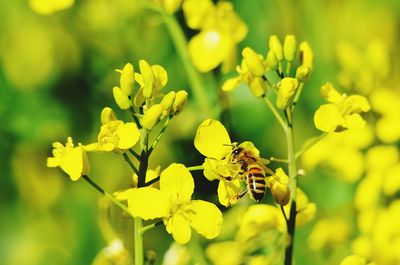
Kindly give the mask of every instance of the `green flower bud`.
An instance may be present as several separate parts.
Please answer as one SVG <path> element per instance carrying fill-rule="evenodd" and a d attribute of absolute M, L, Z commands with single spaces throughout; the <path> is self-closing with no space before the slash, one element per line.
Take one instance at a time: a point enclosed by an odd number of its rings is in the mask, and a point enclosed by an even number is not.
<path fill-rule="evenodd" d="M 185 90 L 181 90 L 177 92 L 176 95 L 173 105 L 173 114 L 178 114 L 182 109 L 186 103 L 187 101 L 188 94 Z"/>
<path fill-rule="evenodd" d="M 280 83 L 279 88 L 276 104 L 278 108 L 282 109 L 286 109 L 288 105 L 298 86 L 298 80 L 294 78 L 286 77 L 282 79 Z"/>
<path fill-rule="evenodd" d="M 259 55 L 256 53 L 251 48 L 247 47 L 243 49 L 242 54 L 243 57 L 247 67 L 250 73 L 255 76 L 259 77 L 264 75 L 265 70 L 261 59 Z"/>
<path fill-rule="evenodd" d="M 139 66 L 141 73 L 141 74 L 143 81 L 143 93 L 144 97 L 149 98 L 151 98 L 152 97 L 154 93 L 155 77 L 152 69 L 148 62 L 144 60 L 140 60 L 139 62 Z"/>
<path fill-rule="evenodd" d="M 257 77 L 253 79 L 249 85 L 249 87 L 253 95 L 257 98 L 263 97 L 265 94 L 267 87 L 264 80 L 260 77 Z"/>
<path fill-rule="evenodd" d="M 109 123 L 111 121 L 117 120 L 115 113 L 111 108 L 108 107 L 104 107 L 101 113 L 101 122 L 103 125 Z"/>
<path fill-rule="evenodd" d="M 286 35 L 284 42 L 283 48 L 284 56 L 287 61 L 291 61 L 295 58 L 296 50 L 297 42 L 296 44 L 296 39 L 294 35 Z"/>
<path fill-rule="evenodd" d="M 299 81 L 304 83 L 305 82 L 309 79 L 311 74 L 311 70 L 308 66 L 304 65 L 301 65 L 297 68 L 296 73 L 296 77 Z"/>
<path fill-rule="evenodd" d="M 283 60 L 283 50 L 282 45 L 277 36 L 275 35 L 271 35 L 269 39 L 269 46 L 270 50 L 272 50 L 275 54 L 278 60 L 281 61 Z"/>
<path fill-rule="evenodd" d="M 176 94 L 173 90 L 163 97 L 163 98 L 160 103 L 161 104 L 163 108 L 167 115 L 169 113 L 173 105 L 175 100 Z"/>
<path fill-rule="evenodd" d="M 142 124 L 145 129 L 151 130 L 157 123 L 160 119 L 162 115 L 163 111 L 163 108 L 161 104 L 156 104 L 152 106 L 151 106 L 145 113 L 142 120 Z"/>
<path fill-rule="evenodd" d="M 121 108 L 123 110 L 129 109 L 130 105 L 130 101 L 127 95 L 124 93 L 122 91 L 119 87 L 114 87 L 113 90 L 113 95 L 116 102 L 120 109 Z"/>
<path fill-rule="evenodd" d="M 277 58 L 275 53 L 271 50 L 267 53 L 266 61 L 268 65 L 271 69 L 277 69 L 279 64 L 279 62 Z"/>
<path fill-rule="evenodd" d="M 120 85 L 122 92 L 128 96 L 130 96 L 131 95 L 135 79 L 134 78 L 134 69 L 132 64 L 128 63 L 124 66 L 124 67 L 122 71 L 119 72 L 121 73 L 120 80 Z"/>

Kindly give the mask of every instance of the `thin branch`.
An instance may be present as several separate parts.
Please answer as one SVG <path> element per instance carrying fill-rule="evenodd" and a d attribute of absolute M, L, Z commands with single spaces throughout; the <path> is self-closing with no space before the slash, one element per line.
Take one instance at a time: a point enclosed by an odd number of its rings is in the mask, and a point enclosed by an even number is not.
<path fill-rule="evenodd" d="M 204 170 L 204 167 L 201 165 L 197 166 L 194 166 L 188 167 L 186 168 L 190 171 L 195 171 Z"/>
<path fill-rule="evenodd" d="M 317 137 L 316 137 L 310 142 L 295 154 L 295 158 L 297 159 L 302 155 L 308 150 L 316 144 L 326 136 L 329 134 L 326 132 L 325 132 L 323 133 Z"/>
<path fill-rule="evenodd" d="M 129 149 L 129 152 L 139 161 L 140 161 L 140 157 L 141 158 L 139 154 L 136 153 L 133 149 Z"/>
<path fill-rule="evenodd" d="M 283 159 L 272 157 L 270 157 L 270 161 L 278 162 L 282 163 L 286 163 L 287 165 L 288 161 L 287 159 Z"/>
<path fill-rule="evenodd" d="M 163 221 L 160 221 L 153 223 L 149 225 L 142 227 L 141 232 L 141 234 L 143 234 L 147 231 L 153 228 L 162 224 L 163 224 Z"/>
<path fill-rule="evenodd" d="M 285 132 L 287 130 L 287 126 L 286 123 L 282 117 L 274 106 L 269 99 L 265 96 L 263 96 L 264 101 L 270 109 L 273 114 Z"/>
<path fill-rule="evenodd" d="M 159 134 L 148 151 L 148 155 L 150 155 L 153 151 L 161 139 L 161 138 L 165 132 L 167 128 L 167 126 L 171 118 L 172 117 L 168 116 Z"/>
<path fill-rule="evenodd" d="M 126 153 L 125 151 L 123 154 L 123 156 L 125 160 L 129 165 L 131 168 L 135 173 L 135 174 L 139 176 L 139 172 L 138 169 L 137 169 L 129 158 L 127 154 Z"/>

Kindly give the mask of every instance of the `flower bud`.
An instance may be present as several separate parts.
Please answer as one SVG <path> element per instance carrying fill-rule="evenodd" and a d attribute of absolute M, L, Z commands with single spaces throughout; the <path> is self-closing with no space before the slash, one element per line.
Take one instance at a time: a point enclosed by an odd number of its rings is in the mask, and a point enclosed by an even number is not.
<path fill-rule="evenodd" d="M 142 124 L 145 129 L 151 130 L 157 123 L 161 117 L 162 116 L 163 108 L 161 104 L 156 104 L 152 106 L 145 112 L 145 113 L 142 120 Z"/>
<path fill-rule="evenodd" d="M 275 53 L 271 50 L 267 53 L 266 61 L 268 65 L 271 69 L 277 69 L 278 67 L 279 62 L 277 58 Z"/>
<path fill-rule="evenodd" d="M 144 60 L 140 60 L 139 62 L 139 66 L 143 80 L 143 93 L 144 97 L 149 98 L 153 97 L 154 89 L 155 77 L 152 69 L 148 62 Z"/>
<path fill-rule="evenodd" d="M 130 101 L 127 95 L 124 93 L 122 91 L 119 87 L 114 87 L 113 90 L 113 95 L 116 102 L 120 109 L 124 110 L 129 109 L 130 105 Z"/>
<path fill-rule="evenodd" d="M 169 113 L 172 107 L 175 100 L 176 94 L 174 91 L 172 91 L 168 93 L 168 94 L 164 96 L 160 103 L 162 106 L 164 111 L 168 113 L 167 114 Z"/>
<path fill-rule="evenodd" d="M 304 83 L 305 82 L 309 79 L 311 74 L 311 70 L 308 66 L 304 65 L 301 65 L 297 68 L 296 73 L 296 77 L 299 81 Z"/>
<path fill-rule="evenodd" d="M 284 56 L 287 61 L 291 61 L 295 58 L 296 50 L 297 42 L 296 44 L 296 39 L 294 35 L 286 35 L 284 42 L 283 48 Z"/>
<path fill-rule="evenodd" d="M 275 173 L 274 178 L 271 183 L 271 193 L 277 203 L 283 206 L 287 204 L 289 202 L 290 198 L 290 190 L 288 185 L 289 183 L 289 178 L 282 169 L 283 168 L 278 168 Z"/>
<path fill-rule="evenodd" d="M 283 60 L 283 50 L 282 45 L 277 36 L 275 35 L 271 35 L 269 39 L 269 47 L 272 52 L 274 52 L 278 60 L 281 61 Z"/>
<path fill-rule="evenodd" d="M 251 48 L 247 47 L 243 49 L 242 54 L 243 57 L 247 67 L 250 73 L 255 76 L 259 77 L 264 75 L 265 70 L 261 59 L 259 55 L 256 53 Z"/>
<path fill-rule="evenodd" d="M 282 79 L 280 83 L 279 88 L 276 104 L 278 108 L 282 109 L 286 109 L 288 105 L 298 86 L 298 80 L 294 78 L 286 77 Z"/>
<path fill-rule="evenodd" d="M 135 79 L 134 78 L 134 69 L 132 64 L 128 63 L 124 66 L 124 67 L 122 71 L 119 72 L 121 73 L 120 80 L 120 87 L 123 93 L 129 96 L 131 95 Z"/>
<path fill-rule="evenodd" d="M 301 43 L 299 48 L 300 54 L 300 64 L 303 65 L 308 66 L 312 71 L 313 67 L 313 56 L 314 58 L 313 52 L 311 49 L 311 48 L 308 43 L 309 42 L 303 42 Z"/>
<path fill-rule="evenodd" d="M 267 88 L 267 87 L 264 80 L 260 77 L 256 77 L 250 82 L 249 87 L 253 95 L 257 98 L 263 97 Z"/>
<path fill-rule="evenodd" d="M 101 122 L 102 124 L 106 124 L 110 122 L 111 121 L 117 120 L 115 113 L 111 108 L 107 107 L 103 108 L 103 109 L 101 113 Z"/>
<path fill-rule="evenodd" d="M 173 114 L 178 114 L 182 109 L 186 103 L 187 101 L 188 94 L 185 90 L 181 90 L 177 92 L 176 95 L 173 105 Z"/>

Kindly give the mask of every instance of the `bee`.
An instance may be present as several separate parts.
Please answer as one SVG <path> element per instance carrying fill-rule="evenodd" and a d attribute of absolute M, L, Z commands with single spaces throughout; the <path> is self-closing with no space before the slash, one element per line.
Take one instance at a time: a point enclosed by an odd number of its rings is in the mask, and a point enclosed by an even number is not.
<path fill-rule="evenodd" d="M 239 167 L 237 176 L 233 178 L 239 177 L 239 179 L 246 182 L 247 188 L 241 192 L 237 196 L 237 200 L 241 198 L 247 193 L 249 193 L 250 197 L 257 202 L 259 202 L 264 198 L 266 191 L 267 185 L 266 180 L 267 176 L 274 175 L 273 171 L 266 166 L 270 161 L 259 156 L 259 152 L 254 146 L 251 142 L 246 141 L 240 144 L 234 143 L 232 145 L 232 151 L 229 159 L 229 163 L 235 165 Z"/>

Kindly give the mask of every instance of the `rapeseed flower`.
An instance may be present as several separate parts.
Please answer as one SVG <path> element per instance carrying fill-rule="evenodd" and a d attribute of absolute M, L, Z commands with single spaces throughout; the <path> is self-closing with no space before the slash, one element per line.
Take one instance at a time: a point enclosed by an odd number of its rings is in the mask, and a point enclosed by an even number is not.
<path fill-rule="evenodd" d="M 239 168 L 235 167 L 234 165 L 230 164 L 227 158 L 232 153 L 232 143 L 228 134 L 224 126 L 219 121 L 208 119 L 201 123 L 197 130 L 197 132 L 194 140 L 194 144 L 197 150 L 206 157 L 203 164 L 204 170 L 204 176 L 209 180 L 219 180 L 218 191 L 218 197 L 221 204 L 225 206 L 228 206 L 235 203 L 235 199 L 240 191 L 240 180 L 236 178 Z"/>
<path fill-rule="evenodd" d="M 314 120 L 315 125 L 319 130 L 327 132 L 340 132 L 348 129 L 361 128 L 367 123 L 364 120 L 359 113 L 370 111 L 370 106 L 367 99 L 360 95 L 352 95 L 348 96 L 345 94 L 339 94 L 334 87 L 329 83 L 324 84 L 320 89 L 321 95 L 330 103 L 321 105 L 315 113 Z"/>
<path fill-rule="evenodd" d="M 47 158 L 47 167 L 60 167 L 64 172 L 68 174 L 71 180 L 75 181 L 79 179 L 83 175 L 89 175 L 90 167 L 84 146 L 79 143 L 78 146 L 74 146 L 72 138 L 68 136 L 65 146 L 58 142 L 53 143 L 53 157 Z"/>
<path fill-rule="evenodd" d="M 128 207 L 133 216 L 138 216 L 145 220 L 162 218 L 168 233 L 172 234 L 175 241 L 181 244 L 187 243 L 191 237 L 191 226 L 199 233 L 208 239 L 212 239 L 219 235 L 222 223 L 222 214 L 218 208 L 213 204 L 202 200 L 190 200 L 194 189 L 194 181 L 188 169 L 184 165 L 173 163 L 160 174 L 160 190 L 153 187 L 143 187 L 132 190 L 128 199 Z"/>
<path fill-rule="evenodd" d="M 190 59 L 195 67 L 201 72 L 207 72 L 215 68 L 222 63 L 222 71 L 231 69 L 235 65 L 236 49 L 237 44 L 245 38 L 248 30 L 246 25 L 234 11 L 232 3 L 225 1 L 221 1 L 215 4 L 210 0 L 185 0 L 182 7 L 188 27 L 197 30 L 201 31 L 190 40 L 188 46 Z"/>

